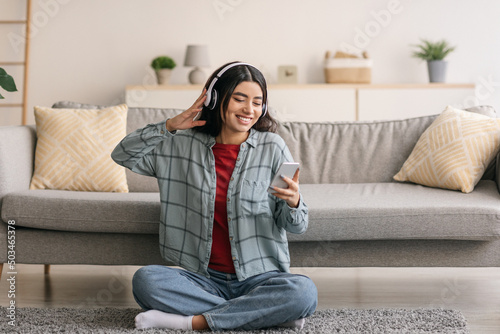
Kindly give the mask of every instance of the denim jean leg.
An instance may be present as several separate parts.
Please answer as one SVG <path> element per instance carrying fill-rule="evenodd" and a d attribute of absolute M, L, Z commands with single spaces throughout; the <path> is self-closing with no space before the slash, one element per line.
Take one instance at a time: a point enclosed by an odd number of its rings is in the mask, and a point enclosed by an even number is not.
<path fill-rule="evenodd" d="M 203 314 L 212 330 L 219 330 L 234 329 L 249 330 L 272 327 L 291 321 L 307 317 L 313 314 L 317 305 L 317 290 L 313 282 L 306 276 L 275 272 L 271 272 L 252 277 L 242 282 L 232 283 L 240 289 L 241 295 L 217 306 Z M 249 286 L 253 287 L 250 291 L 246 291 Z"/>
<path fill-rule="evenodd" d="M 164 312 L 185 315 L 194 315 L 201 314 L 213 308 L 221 303 L 225 302 L 225 298 L 219 297 L 220 293 L 216 286 L 210 280 L 203 276 L 185 270 L 156 265 L 152 265 L 141 268 L 134 274 L 133 281 L 133 291 L 134 297 L 139 306 L 145 310 L 155 309 Z"/>

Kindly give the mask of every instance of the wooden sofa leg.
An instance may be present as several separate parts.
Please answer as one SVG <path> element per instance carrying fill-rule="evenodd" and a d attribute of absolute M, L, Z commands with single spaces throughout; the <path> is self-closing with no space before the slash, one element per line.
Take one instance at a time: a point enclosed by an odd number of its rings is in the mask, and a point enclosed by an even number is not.
<path fill-rule="evenodd" d="M 3 263 L 0 263 L 0 278 L 1 278 L 3 267 Z"/>
<path fill-rule="evenodd" d="M 46 264 L 44 266 L 44 274 L 47 275 L 50 273 L 50 265 Z"/>

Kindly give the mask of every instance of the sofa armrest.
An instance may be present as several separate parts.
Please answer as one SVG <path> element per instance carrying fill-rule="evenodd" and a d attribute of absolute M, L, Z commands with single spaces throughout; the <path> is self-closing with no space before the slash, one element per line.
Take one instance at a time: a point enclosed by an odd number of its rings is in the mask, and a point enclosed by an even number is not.
<path fill-rule="evenodd" d="M 0 207 L 1 210 L 2 200 L 5 195 L 11 192 L 29 189 L 30 182 L 33 174 L 36 139 L 36 131 L 34 127 L 30 126 L 2 126 L 0 129 Z"/>

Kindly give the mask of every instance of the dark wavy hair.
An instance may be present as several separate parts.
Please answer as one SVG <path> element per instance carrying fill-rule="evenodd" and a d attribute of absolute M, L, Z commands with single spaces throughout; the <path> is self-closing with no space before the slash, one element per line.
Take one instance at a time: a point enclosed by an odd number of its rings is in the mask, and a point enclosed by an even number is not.
<path fill-rule="evenodd" d="M 205 125 L 195 128 L 195 130 L 208 134 L 214 137 L 220 134 L 223 125 L 223 121 L 219 110 L 223 110 L 226 114 L 230 99 L 236 87 L 242 82 L 254 82 L 259 85 L 263 93 L 263 103 L 267 103 L 267 86 L 266 81 L 262 73 L 256 67 L 241 64 L 233 67 L 225 71 L 215 84 L 213 89 L 217 90 L 218 95 L 216 105 L 212 111 L 204 105 L 200 119 L 206 121 Z M 278 125 L 277 121 L 270 116 L 269 107 L 267 113 L 259 118 L 259 120 L 251 127 L 258 131 L 265 132 L 276 132 Z M 231 62 L 222 66 L 215 71 L 206 82 L 205 87 L 207 90 L 214 77 L 225 67 L 236 62 Z"/>

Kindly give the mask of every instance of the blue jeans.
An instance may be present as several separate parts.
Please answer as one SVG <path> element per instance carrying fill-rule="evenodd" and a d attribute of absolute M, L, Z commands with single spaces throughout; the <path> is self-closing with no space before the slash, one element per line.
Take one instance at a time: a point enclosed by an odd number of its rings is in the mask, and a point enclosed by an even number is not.
<path fill-rule="evenodd" d="M 305 276 L 275 271 L 265 273 L 251 277 L 242 282 L 238 281 L 235 274 L 227 274 L 209 269 L 210 278 L 186 270 L 156 265 L 140 268 L 133 277 L 133 294 L 138 304 L 145 310 L 153 309 L 169 313 L 184 315 L 203 315 L 212 330 L 236 329 L 249 330 L 271 327 L 312 315 L 317 305 L 317 290 L 312 280 Z"/>

